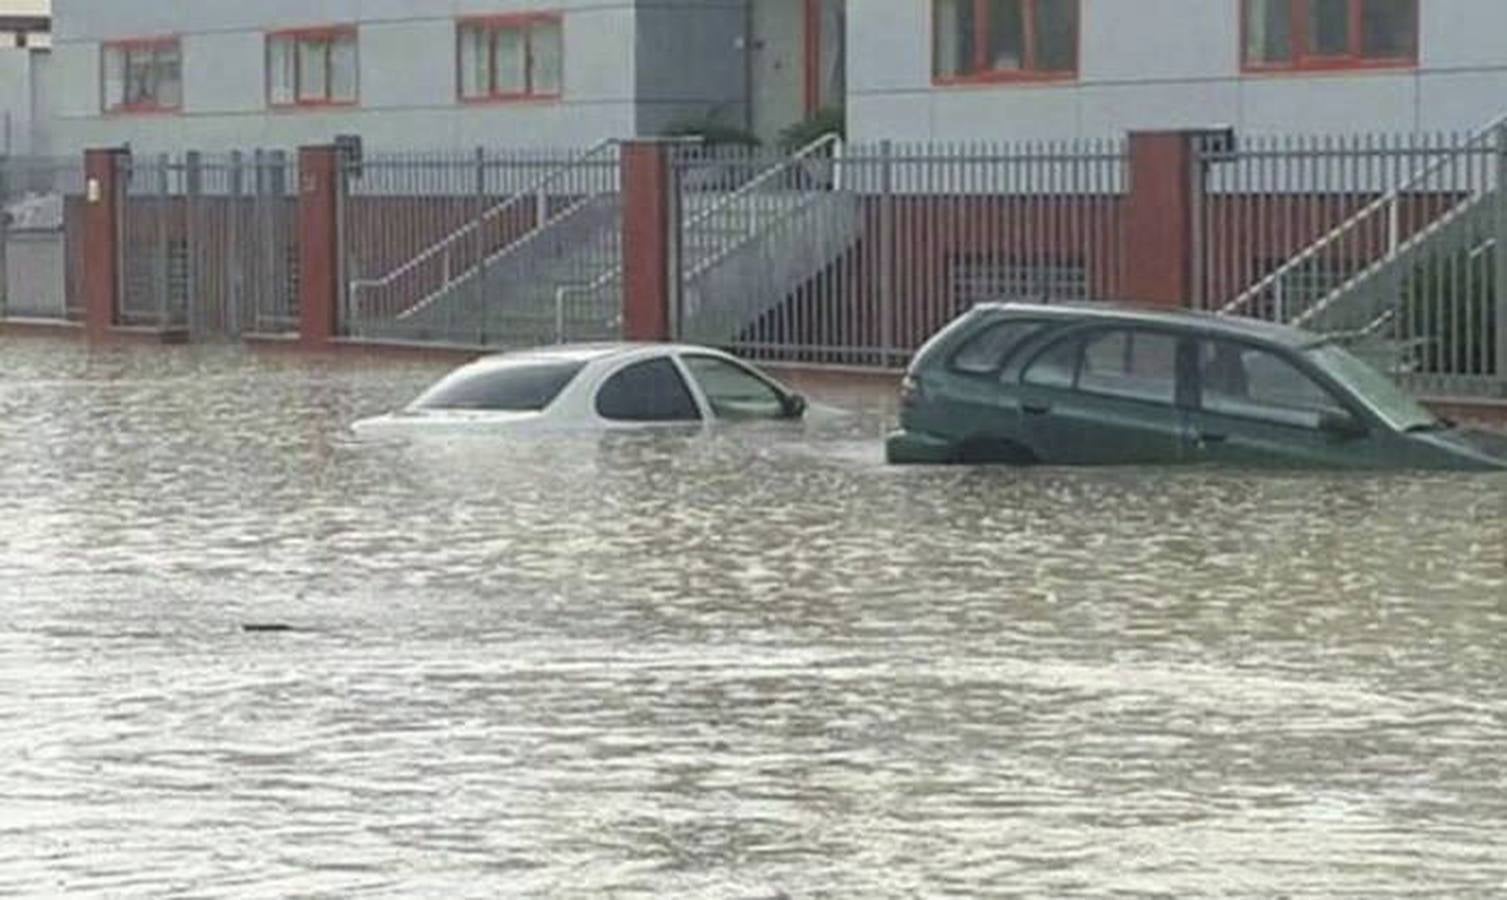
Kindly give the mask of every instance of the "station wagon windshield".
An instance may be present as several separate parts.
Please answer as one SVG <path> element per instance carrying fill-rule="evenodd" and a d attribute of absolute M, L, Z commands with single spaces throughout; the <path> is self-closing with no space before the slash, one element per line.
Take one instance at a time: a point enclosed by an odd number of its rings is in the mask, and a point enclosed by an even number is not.
<path fill-rule="evenodd" d="M 1384 374 L 1336 344 L 1326 343 L 1309 350 L 1307 355 L 1319 366 L 1351 390 L 1378 415 L 1399 431 L 1416 430 L 1439 426 L 1439 420 L 1416 401 L 1401 390 Z"/>
<path fill-rule="evenodd" d="M 547 407 L 585 365 L 584 361 L 534 360 L 520 360 L 492 366 L 462 369 L 449 376 L 421 395 L 409 408 L 416 410 L 461 410 L 538 411 Z"/>

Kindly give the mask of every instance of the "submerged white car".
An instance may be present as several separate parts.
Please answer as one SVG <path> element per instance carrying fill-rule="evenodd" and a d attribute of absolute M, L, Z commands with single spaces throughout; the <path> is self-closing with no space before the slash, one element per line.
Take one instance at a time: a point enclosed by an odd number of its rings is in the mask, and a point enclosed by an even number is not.
<path fill-rule="evenodd" d="M 359 437 L 378 437 L 501 430 L 582 430 L 663 425 L 694 425 L 721 420 L 796 420 L 805 415 L 806 399 L 728 353 L 695 345 L 614 343 L 556 346 L 487 356 L 463 366 L 443 378 L 400 411 L 358 421 L 352 427 Z"/>

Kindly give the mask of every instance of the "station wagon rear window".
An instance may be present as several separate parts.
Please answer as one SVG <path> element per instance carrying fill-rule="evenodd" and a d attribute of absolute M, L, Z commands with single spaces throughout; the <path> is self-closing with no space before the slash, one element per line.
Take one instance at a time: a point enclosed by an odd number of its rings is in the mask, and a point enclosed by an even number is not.
<path fill-rule="evenodd" d="M 1004 364 L 1008 356 L 1027 339 L 1044 327 L 1045 323 L 1031 320 L 1007 319 L 991 324 L 967 340 L 952 358 L 952 367 L 958 371 L 974 374 L 988 374 L 998 371 Z"/>
<path fill-rule="evenodd" d="M 584 361 L 518 360 L 494 366 L 463 369 L 446 378 L 418 398 L 412 405 L 411 409 L 434 410 L 444 409 L 459 410 L 538 411 L 548 406 L 585 365 Z"/>

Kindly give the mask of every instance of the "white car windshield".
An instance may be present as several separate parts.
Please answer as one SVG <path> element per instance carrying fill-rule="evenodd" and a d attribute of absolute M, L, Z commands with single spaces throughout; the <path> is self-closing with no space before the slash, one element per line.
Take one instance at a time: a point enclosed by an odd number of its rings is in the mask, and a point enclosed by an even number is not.
<path fill-rule="evenodd" d="M 445 410 L 539 411 L 548 406 L 585 365 L 582 361 L 522 359 L 460 369 L 434 385 L 410 405 L 410 410 Z"/>
<path fill-rule="evenodd" d="M 1336 344 L 1326 343 L 1309 350 L 1307 355 L 1319 366 L 1351 390 L 1368 406 L 1398 431 L 1416 431 L 1441 427 L 1439 420 L 1380 371 Z"/>

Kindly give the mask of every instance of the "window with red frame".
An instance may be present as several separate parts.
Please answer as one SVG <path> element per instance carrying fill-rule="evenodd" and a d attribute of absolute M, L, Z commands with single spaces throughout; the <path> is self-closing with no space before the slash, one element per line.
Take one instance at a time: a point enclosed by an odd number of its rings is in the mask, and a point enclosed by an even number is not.
<path fill-rule="evenodd" d="M 1248 70 L 1311 69 L 1415 65 L 1417 57 L 1418 37 L 1418 0 L 1243 0 L 1243 62 Z"/>
<path fill-rule="evenodd" d="M 357 34 L 354 28 L 338 28 L 270 34 L 267 41 L 268 101 L 273 106 L 318 106 L 355 104 L 358 96 Z"/>
<path fill-rule="evenodd" d="M 553 13 L 461 22 L 458 27 L 459 51 L 459 89 L 462 100 L 473 100 L 558 97 L 563 90 L 563 31 L 561 18 Z"/>
<path fill-rule="evenodd" d="M 933 73 L 938 82 L 956 82 L 1071 77 L 1077 73 L 1078 61 L 1079 0 L 933 0 Z"/>
<path fill-rule="evenodd" d="M 105 110 L 113 112 L 148 111 L 170 111 L 180 109 L 182 101 L 182 60 L 179 40 L 172 38 L 146 41 L 131 41 L 105 44 L 102 49 L 102 105 Z"/>

